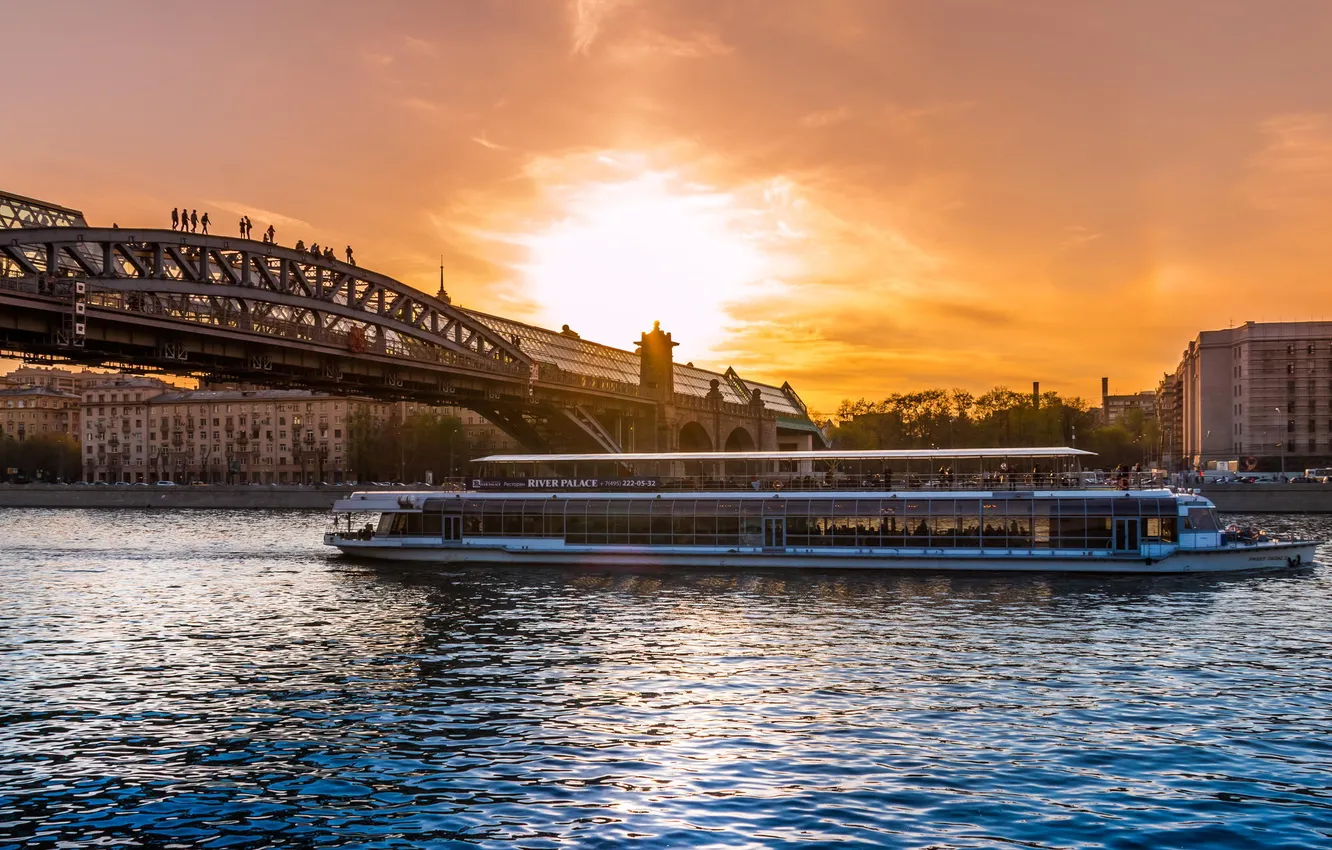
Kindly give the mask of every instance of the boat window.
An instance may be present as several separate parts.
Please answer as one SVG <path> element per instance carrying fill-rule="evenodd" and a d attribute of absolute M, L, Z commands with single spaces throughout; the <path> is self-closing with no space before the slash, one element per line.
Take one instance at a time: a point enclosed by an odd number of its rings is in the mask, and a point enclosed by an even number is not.
<path fill-rule="evenodd" d="M 1086 500 L 1080 499 L 1058 499 L 1050 502 L 1050 510 L 1051 516 L 1070 517 L 1081 517 L 1086 515 Z"/>
<path fill-rule="evenodd" d="M 608 543 L 623 543 L 628 542 L 629 526 L 629 514 L 630 502 L 626 500 L 617 500 L 609 502 L 607 512 L 607 525 Z"/>
<path fill-rule="evenodd" d="M 1190 528 L 1194 530 L 1213 531 L 1218 529 L 1218 525 L 1212 508 L 1189 508 L 1186 528 Z"/>
<path fill-rule="evenodd" d="M 507 537 L 518 537 L 523 535 L 523 508 L 524 502 L 520 500 L 506 500 L 503 505 L 504 509 L 503 518 L 503 534 Z"/>
<path fill-rule="evenodd" d="M 433 536 L 442 536 L 443 530 L 443 517 L 442 513 L 434 512 L 420 514 L 421 525 L 420 530 L 422 534 Z"/>
<path fill-rule="evenodd" d="M 1123 497 L 1112 501 L 1113 514 L 1117 517 L 1136 517 L 1141 515 L 1142 511 L 1142 505 L 1146 500 L 1135 499 L 1130 497 Z"/>
<path fill-rule="evenodd" d="M 785 511 L 788 517 L 797 516 L 808 516 L 810 513 L 810 501 L 806 499 L 792 499 L 790 500 L 772 500 L 775 502 L 779 501 L 785 503 L 786 507 Z"/>
<path fill-rule="evenodd" d="M 1144 539 L 1154 542 L 1175 542 L 1176 518 L 1172 517 L 1148 517 L 1143 520 L 1145 530 Z"/>
<path fill-rule="evenodd" d="M 1089 516 L 1102 517 L 1108 517 L 1114 514 L 1113 504 L 1112 500 L 1104 499 L 1086 499 L 1085 513 Z"/>
<path fill-rule="evenodd" d="M 564 516 L 567 502 L 563 500 L 552 499 L 543 501 L 543 522 L 544 536 L 558 538 L 565 535 Z"/>
<path fill-rule="evenodd" d="M 607 500 L 589 500 L 585 511 L 587 543 L 605 543 L 608 530 Z"/>
<path fill-rule="evenodd" d="M 540 502 L 526 501 L 520 505 L 522 510 L 521 519 L 521 537 L 542 537 L 544 527 L 543 516 L 543 508 Z"/>
<path fill-rule="evenodd" d="M 1109 517 L 1101 517 L 1088 517 L 1086 521 L 1087 529 L 1086 547 L 1090 549 L 1110 549 L 1113 544 L 1113 519 Z"/>

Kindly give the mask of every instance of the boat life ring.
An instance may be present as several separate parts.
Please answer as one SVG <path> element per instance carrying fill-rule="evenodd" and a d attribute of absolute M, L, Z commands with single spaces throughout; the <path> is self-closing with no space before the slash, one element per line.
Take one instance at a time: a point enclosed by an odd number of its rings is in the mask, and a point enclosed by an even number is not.
<path fill-rule="evenodd" d="M 1245 465 L 1246 471 L 1256 471 L 1258 463 L 1257 458 L 1253 456 L 1250 456 L 1245 459 Z"/>

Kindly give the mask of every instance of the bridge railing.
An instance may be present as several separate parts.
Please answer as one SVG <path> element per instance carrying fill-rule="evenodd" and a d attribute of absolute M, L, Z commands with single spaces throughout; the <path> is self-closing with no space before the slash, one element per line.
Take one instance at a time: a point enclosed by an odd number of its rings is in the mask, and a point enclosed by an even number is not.
<path fill-rule="evenodd" d="M 639 386 L 616 380 L 568 371 L 552 363 L 537 361 L 537 369 L 536 380 L 547 383 L 556 383 L 566 386 L 613 393 L 624 396 L 639 397 L 641 393 Z"/>
<path fill-rule="evenodd" d="M 257 316 L 223 306 L 221 310 L 211 302 L 188 297 L 160 299 L 151 293 L 107 289 L 85 280 L 87 287 L 86 304 L 91 308 L 156 317 L 198 326 L 207 326 L 346 349 L 350 352 L 354 326 L 345 328 L 325 328 L 309 323 L 269 316 Z M 431 346 L 390 331 L 383 336 L 383 345 L 370 344 L 366 352 L 439 365 L 450 365 L 515 377 L 525 377 L 528 371 L 524 365 L 465 355 L 448 349 Z M 47 298 L 57 302 L 72 300 L 76 278 L 14 277 L 0 274 L 0 290 Z"/>
<path fill-rule="evenodd" d="M 724 401 L 714 401 L 704 397 L 674 393 L 672 398 L 674 405 L 702 411 L 717 411 L 739 417 L 752 417 L 757 415 L 766 418 L 775 418 L 776 414 L 765 408 L 761 408 L 758 413 L 748 405 Z"/>

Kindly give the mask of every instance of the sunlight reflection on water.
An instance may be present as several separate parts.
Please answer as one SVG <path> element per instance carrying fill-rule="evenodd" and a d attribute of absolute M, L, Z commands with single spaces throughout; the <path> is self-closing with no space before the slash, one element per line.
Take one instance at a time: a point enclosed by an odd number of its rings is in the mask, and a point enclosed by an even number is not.
<path fill-rule="evenodd" d="M 1004 575 L 384 568 L 331 556 L 317 543 L 324 517 L 308 513 L 32 511 L 6 511 L 0 561 L 0 847 L 79 842 L 410 847 L 429 842 L 532 846 L 617 844 L 637 835 L 649 846 L 805 846 L 825 841 L 870 846 L 1074 846 L 1317 846 L 1332 835 L 1328 567 L 1266 577 L 1079 577 Z M 1332 537 L 1332 518 L 1283 517 L 1262 523 Z"/>

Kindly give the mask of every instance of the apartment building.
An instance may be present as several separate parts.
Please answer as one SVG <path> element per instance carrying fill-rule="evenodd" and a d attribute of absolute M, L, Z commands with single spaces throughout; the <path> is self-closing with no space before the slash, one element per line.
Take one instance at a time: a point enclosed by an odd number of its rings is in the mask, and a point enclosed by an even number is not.
<path fill-rule="evenodd" d="M 41 434 L 60 433 L 79 439 L 81 414 L 80 397 L 76 394 L 42 386 L 25 386 L 21 385 L 0 389 L 0 436 L 21 440 Z"/>
<path fill-rule="evenodd" d="M 1193 466 L 1212 460 L 1239 459 L 1242 468 L 1292 471 L 1308 466 L 1324 466 L 1332 455 L 1332 322 L 1247 323 L 1236 328 L 1201 332 L 1184 352 L 1174 378 L 1179 384 L 1179 423 L 1182 456 Z"/>

